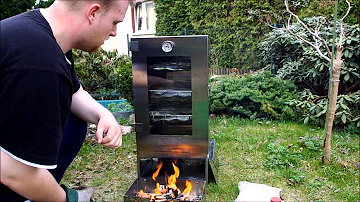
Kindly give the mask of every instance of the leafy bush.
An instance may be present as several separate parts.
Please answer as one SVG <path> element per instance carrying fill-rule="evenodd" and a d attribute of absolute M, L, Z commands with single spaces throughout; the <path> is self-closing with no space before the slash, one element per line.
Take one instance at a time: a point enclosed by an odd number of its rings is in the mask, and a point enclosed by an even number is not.
<path fill-rule="evenodd" d="M 112 58 L 116 57 L 116 53 L 108 52 L 102 49 L 99 52 L 89 53 L 79 50 L 74 50 L 73 53 L 75 62 L 74 63 L 76 72 L 83 87 L 87 91 L 92 94 L 99 93 L 113 93 L 116 91 L 117 87 L 115 83 L 116 77 L 116 70 L 113 65 L 109 65 L 112 59 Z"/>
<path fill-rule="evenodd" d="M 265 71 L 247 75 L 237 76 L 231 76 L 217 79 L 211 86 L 210 93 L 210 110 L 214 113 L 228 113 L 242 116 L 240 117 L 255 118 L 263 118 L 286 119 L 294 119 L 295 115 L 293 111 L 289 106 L 285 105 L 285 101 L 293 99 L 296 94 L 296 89 L 294 84 L 288 81 L 285 81 L 275 77 L 273 77 L 269 71 Z"/>
<path fill-rule="evenodd" d="M 309 124 L 324 125 L 326 117 L 327 104 L 328 104 L 326 96 L 321 96 L 313 95 L 307 88 L 305 90 L 299 93 L 299 98 L 293 99 L 285 103 L 290 105 L 296 113 L 300 114 L 305 124 Z M 351 94 L 343 95 L 338 95 L 337 101 L 334 124 L 338 126 L 344 126 L 351 125 L 354 127 L 360 128 L 360 90 Z M 360 133 L 360 130 L 357 132 Z"/>
<path fill-rule="evenodd" d="M 107 110 L 108 108 L 110 112 L 125 111 L 132 110 L 133 108 L 131 104 L 127 102 L 122 102 L 118 104 L 112 103 L 111 103 L 107 106 Z"/>
<path fill-rule="evenodd" d="M 81 83 L 85 90 L 92 94 L 110 94 L 105 99 L 109 98 L 114 99 L 118 99 L 121 97 L 126 99 L 132 104 L 133 100 L 132 91 L 132 78 L 131 61 L 129 57 L 125 55 L 120 55 L 115 51 L 106 51 L 102 49 L 98 52 L 92 53 L 91 54 L 83 51 L 78 50 L 74 50 L 73 52 L 75 63 L 74 63 L 77 74 Z M 112 97 L 111 95 L 118 94 L 116 93 L 120 93 L 120 97 Z"/>
<path fill-rule="evenodd" d="M 297 85 L 298 89 L 309 88 L 313 94 L 324 96 L 327 95 L 329 80 L 329 63 L 324 59 L 311 47 L 306 43 L 301 42 L 292 35 L 284 28 L 278 28 L 267 34 L 266 38 L 257 46 L 262 50 L 263 62 L 267 69 L 276 69 L 279 77 L 283 79 L 291 80 Z M 343 55 L 344 64 L 341 70 L 340 75 L 339 94 L 346 94 L 360 90 L 360 42 L 359 38 L 360 32 L 360 25 L 345 25 L 345 37 L 343 41 L 344 50 Z M 320 24 L 322 25 L 318 35 L 323 38 L 331 50 L 333 31 L 333 23 L 322 17 L 305 18 L 304 21 L 308 26 L 313 27 Z M 290 27 L 294 33 L 298 33 L 303 38 L 315 44 L 314 38 L 307 33 L 305 29 L 300 26 L 299 23 L 293 23 Z M 323 47 L 321 52 L 326 53 L 325 48 Z M 340 35 L 337 31 L 336 36 Z"/>
<path fill-rule="evenodd" d="M 299 89 L 304 89 L 297 98 L 287 102 L 297 114 L 299 114 L 305 124 L 313 124 L 324 125 L 325 121 L 327 105 L 327 98 L 329 79 L 329 63 L 324 59 L 311 47 L 307 43 L 302 43 L 288 32 L 284 27 L 279 29 L 275 29 L 267 35 L 267 37 L 259 46 L 263 51 L 263 60 L 266 65 L 266 69 L 273 69 L 274 65 L 278 71 L 277 77 L 291 81 L 295 83 Z M 360 72 L 360 42 L 359 38 L 360 32 L 360 25 L 345 25 L 345 37 L 343 41 L 343 58 L 344 63 L 340 73 L 340 79 L 338 97 L 337 110 L 335 116 L 334 124 L 341 127 L 348 126 L 354 129 L 360 126 L 359 108 Z M 333 23 L 322 17 L 304 18 L 305 23 L 312 28 L 315 25 L 322 24 L 319 35 L 324 38 L 331 50 L 333 32 Z M 314 43 L 314 39 L 297 23 L 293 23 L 290 28 L 307 40 Z M 323 47 L 322 52 L 326 52 Z M 339 31 L 336 34 L 338 37 Z"/>
<path fill-rule="evenodd" d="M 114 62 L 114 66 L 116 67 L 117 71 L 116 83 L 117 89 L 120 94 L 124 98 L 132 105 L 134 104 L 133 102 L 133 98 L 132 71 L 132 67 L 131 60 L 126 56 L 122 56 L 124 57 L 117 57 Z"/>

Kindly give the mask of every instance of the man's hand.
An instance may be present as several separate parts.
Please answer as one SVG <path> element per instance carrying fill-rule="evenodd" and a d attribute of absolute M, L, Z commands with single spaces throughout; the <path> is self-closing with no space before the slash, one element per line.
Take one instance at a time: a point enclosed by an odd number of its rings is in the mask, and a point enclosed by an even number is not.
<path fill-rule="evenodd" d="M 109 147 L 115 149 L 121 146 L 122 144 L 122 134 L 120 126 L 114 117 L 111 113 L 105 113 L 105 114 L 101 116 L 99 121 L 97 125 L 97 129 L 95 134 L 97 139 L 98 143 L 100 143 L 107 147 Z"/>
<path fill-rule="evenodd" d="M 120 126 L 111 112 L 105 108 L 95 100 L 84 90 L 81 87 L 72 97 L 72 101 L 71 110 L 75 115 L 84 120 L 93 123 L 97 125 L 96 137 L 98 142 L 104 145 L 104 146 L 116 149 L 122 144 L 122 134 Z"/>

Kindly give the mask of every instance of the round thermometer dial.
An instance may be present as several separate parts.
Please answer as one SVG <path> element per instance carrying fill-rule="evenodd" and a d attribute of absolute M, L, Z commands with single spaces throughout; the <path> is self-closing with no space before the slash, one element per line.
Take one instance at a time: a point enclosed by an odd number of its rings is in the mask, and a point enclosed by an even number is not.
<path fill-rule="evenodd" d="M 162 44 L 162 50 L 165 52 L 171 52 L 173 50 L 174 44 L 172 41 L 164 41 Z"/>

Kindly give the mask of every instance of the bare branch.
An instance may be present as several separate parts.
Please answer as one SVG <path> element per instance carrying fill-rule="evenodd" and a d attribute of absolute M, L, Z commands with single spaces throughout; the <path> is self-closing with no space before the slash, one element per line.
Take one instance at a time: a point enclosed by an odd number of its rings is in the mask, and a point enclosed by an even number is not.
<path fill-rule="evenodd" d="M 325 22 L 320 22 L 320 23 L 317 28 L 317 31 L 320 31 L 322 26 L 324 23 Z"/>
<path fill-rule="evenodd" d="M 349 1 L 347 0 L 346 1 L 348 5 L 348 9 L 345 15 L 341 18 L 340 23 L 340 35 L 338 45 L 341 45 L 342 43 L 343 38 L 344 36 L 344 32 L 343 21 L 347 16 L 349 13 L 351 9 L 351 6 Z"/>
<path fill-rule="evenodd" d="M 298 22 L 312 35 L 316 37 L 317 39 L 321 41 L 321 43 L 325 46 L 327 53 L 331 56 L 332 54 L 325 40 L 318 35 L 318 34 L 313 32 L 305 23 L 301 21 L 301 19 L 290 10 L 288 4 L 287 0 L 284 0 L 284 3 L 286 7 L 286 10 L 291 14 L 289 15 L 295 17 Z M 322 57 L 328 61 L 330 61 L 330 58 L 326 56 L 322 53 L 321 52 L 319 48 L 316 48 L 317 51 Z M 304 41 L 308 43 L 309 44 L 311 43 L 307 41 L 306 41 Z M 315 48 L 314 44 L 313 46 L 312 44 L 311 46 Z M 289 22 L 288 20 L 288 24 L 289 26 Z"/>
<path fill-rule="evenodd" d="M 321 41 L 321 38 L 317 35 L 306 25 L 305 25 L 304 21 L 303 23 L 301 19 L 300 21 L 300 18 L 291 11 L 290 11 L 287 0 L 284 1 L 286 8 L 286 9 L 290 14 L 291 16 L 295 17 L 298 22 L 309 32 L 313 35 L 320 39 Z"/>
<path fill-rule="evenodd" d="M 342 44 L 342 42 L 344 34 L 343 21 L 340 21 L 340 32 L 338 44 L 340 47 Z"/>
<path fill-rule="evenodd" d="M 341 19 L 342 22 L 345 18 L 346 18 L 349 13 L 351 9 L 351 5 L 349 1 L 347 0 L 346 1 L 348 5 L 348 9 L 346 13 Z"/>
<path fill-rule="evenodd" d="M 290 21 L 291 23 L 292 16 L 290 16 L 288 20 L 287 27 L 287 31 L 288 29 L 289 33 L 296 37 L 297 39 L 306 43 L 313 47 L 318 53 L 320 56 L 329 62 L 331 61 L 329 57 L 325 56 L 322 52 L 321 53 L 320 46 L 315 46 L 314 44 L 298 35 L 294 33 L 293 32 L 290 28 Z"/>
<path fill-rule="evenodd" d="M 319 42 L 316 37 L 312 35 L 313 40 L 315 41 L 315 45 L 316 47 L 320 47 L 321 45 L 321 41 L 319 46 L 318 42 Z"/>

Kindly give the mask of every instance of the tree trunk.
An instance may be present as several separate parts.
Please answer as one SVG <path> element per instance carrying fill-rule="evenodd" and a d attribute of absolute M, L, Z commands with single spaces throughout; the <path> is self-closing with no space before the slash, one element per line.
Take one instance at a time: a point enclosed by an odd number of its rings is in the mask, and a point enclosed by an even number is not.
<path fill-rule="evenodd" d="M 336 46 L 336 54 L 335 58 L 333 62 L 332 73 L 332 77 L 329 83 L 329 98 L 325 127 L 325 137 L 323 145 L 323 156 L 322 160 L 323 164 L 325 164 L 329 163 L 330 159 L 331 147 L 331 137 L 334 119 L 335 115 L 337 99 L 339 84 L 340 80 L 340 72 L 342 65 L 343 62 L 341 58 L 342 56 L 342 48 L 341 44 Z"/>

